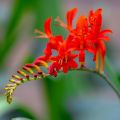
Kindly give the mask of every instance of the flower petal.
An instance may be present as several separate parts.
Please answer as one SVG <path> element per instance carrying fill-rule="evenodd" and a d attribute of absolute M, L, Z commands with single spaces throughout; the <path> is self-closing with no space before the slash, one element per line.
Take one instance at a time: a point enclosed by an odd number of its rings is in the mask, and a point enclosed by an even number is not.
<path fill-rule="evenodd" d="M 100 30 L 102 23 L 102 17 L 101 12 L 102 14 L 102 9 L 100 8 L 98 9 L 94 12 L 91 10 L 89 14 L 89 19 L 90 25 L 92 28 L 93 29 L 94 27 L 94 31 L 100 31 Z"/>
<path fill-rule="evenodd" d="M 101 56 L 104 57 L 106 53 L 106 47 L 104 42 L 103 41 L 99 41 L 99 48 Z"/>
<path fill-rule="evenodd" d="M 77 10 L 77 8 L 74 8 L 68 11 L 66 16 L 68 29 L 71 30 L 72 28 L 72 22 L 76 14 Z"/>
<path fill-rule="evenodd" d="M 56 77 L 57 76 L 57 72 L 58 72 L 60 68 L 59 69 L 59 64 L 57 62 L 53 62 L 49 67 L 48 69 L 48 73 L 51 75 L 54 75 Z"/>
<path fill-rule="evenodd" d="M 78 65 L 74 60 L 71 60 L 69 63 L 69 65 L 70 67 L 75 69 L 76 67 L 77 69 Z"/>
<path fill-rule="evenodd" d="M 84 50 L 80 50 L 79 55 L 79 62 L 84 62 L 85 60 L 85 55 Z"/>
<path fill-rule="evenodd" d="M 90 52 L 94 54 L 96 53 L 96 51 L 95 47 L 91 46 L 87 46 L 88 53 L 89 52 Z"/>
<path fill-rule="evenodd" d="M 109 41 L 111 39 L 107 36 L 102 36 L 98 38 L 101 40 Z"/>
<path fill-rule="evenodd" d="M 112 33 L 112 30 L 108 29 L 104 30 L 103 30 L 99 33 L 101 34 Z"/>
<path fill-rule="evenodd" d="M 52 47 L 50 43 L 47 43 L 46 47 L 43 52 L 44 52 L 45 56 L 46 56 L 50 57 L 52 53 Z"/>
<path fill-rule="evenodd" d="M 88 28 L 88 22 L 86 17 L 84 16 L 80 16 L 77 21 L 76 26 L 76 30 L 78 33 L 81 32 L 83 32 L 79 34 L 83 34 L 87 32 Z"/>
<path fill-rule="evenodd" d="M 68 72 L 69 68 L 68 64 L 66 62 L 63 66 L 63 72 L 66 73 Z"/>
<path fill-rule="evenodd" d="M 98 8 L 95 12 L 95 15 L 100 15 L 102 12 L 102 8 Z"/>
<path fill-rule="evenodd" d="M 49 18 L 45 21 L 44 28 L 45 32 L 49 37 L 52 36 L 52 32 L 50 26 L 52 18 L 51 17 Z"/>

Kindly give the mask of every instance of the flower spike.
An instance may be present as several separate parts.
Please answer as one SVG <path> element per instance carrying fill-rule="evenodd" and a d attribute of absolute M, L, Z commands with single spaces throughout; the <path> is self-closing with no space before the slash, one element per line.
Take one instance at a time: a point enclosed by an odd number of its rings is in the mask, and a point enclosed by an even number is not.
<path fill-rule="evenodd" d="M 109 35 L 108 37 L 107 33 L 112 33 L 112 30 L 108 29 L 103 30 L 101 27 L 102 27 L 102 9 L 100 8 L 95 11 L 91 10 L 89 13 L 88 17 L 83 15 L 78 17 L 75 28 L 73 26 L 73 21 L 77 12 L 77 8 L 74 8 L 66 12 L 66 25 L 58 16 L 55 21 L 59 23 L 57 24 L 68 30 L 68 34 L 66 38 L 64 38 L 64 40 L 62 35 L 53 35 L 53 33 L 51 27 L 52 18 L 51 17 L 47 18 L 44 24 L 44 32 L 42 32 L 36 29 L 35 32 L 39 35 L 35 38 L 47 38 L 48 40 L 46 46 L 43 51 L 43 55 L 36 58 L 32 63 L 24 65 L 21 70 L 17 70 L 17 74 L 12 75 L 11 80 L 10 78 L 10 83 L 6 85 L 5 89 L 6 91 L 6 95 L 8 103 L 12 103 L 12 97 L 14 92 L 17 87 L 18 86 L 26 82 L 33 80 L 37 80 L 41 78 L 43 78 L 49 75 L 54 75 L 52 76 L 57 77 L 59 71 L 65 73 L 72 69 L 73 70 L 74 69 L 92 72 L 96 73 L 103 77 L 115 91 L 119 96 L 120 96 L 120 95 L 117 91 L 112 85 L 110 81 L 109 82 L 105 75 L 104 77 L 104 64 L 106 53 L 106 44 L 109 40 Z M 86 61 L 86 52 L 93 54 L 93 61 L 96 65 L 95 70 L 90 70 L 92 69 L 87 68 Z M 43 67 L 48 70 L 46 71 L 48 72 L 43 72 L 42 67 Z"/>
<path fill-rule="evenodd" d="M 28 81 L 35 80 L 37 80 L 41 78 L 43 78 L 47 75 L 40 69 L 40 66 L 48 67 L 44 64 L 47 64 L 43 61 L 39 62 L 42 63 L 38 66 L 34 64 L 25 64 L 27 65 L 23 66 L 23 70 L 19 70 L 17 71 L 18 75 L 12 75 L 12 78 L 8 81 L 10 81 L 10 83 L 6 85 L 5 90 L 6 90 L 6 94 L 5 94 L 7 98 L 7 102 L 10 103 L 12 102 L 12 97 L 14 92 L 17 87 L 18 86 Z M 33 69 L 35 69 L 34 71 L 33 73 Z"/>

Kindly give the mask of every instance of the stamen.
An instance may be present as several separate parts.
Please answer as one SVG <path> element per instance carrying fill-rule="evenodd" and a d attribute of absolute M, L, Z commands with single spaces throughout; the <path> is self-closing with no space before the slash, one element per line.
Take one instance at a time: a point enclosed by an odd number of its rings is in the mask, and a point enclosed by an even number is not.
<path fill-rule="evenodd" d="M 67 25 L 65 24 L 64 23 L 60 18 L 58 15 L 57 18 L 54 20 L 60 24 L 57 25 L 64 27 L 66 29 L 67 29 Z"/>
<path fill-rule="evenodd" d="M 96 62 L 95 60 L 96 64 L 96 71 L 99 71 L 99 51 L 97 51 L 96 56 Z"/>
<path fill-rule="evenodd" d="M 103 74 L 104 72 L 104 57 L 101 57 L 101 61 L 100 68 L 100 73 Z"/>
<path fill-rule="evenodd" d="M 41 36 L 37 36 L 34 38 L 48 38 L 48 37 L 45 33 L 40 31 L 36 29 L 35 28 L 35 33 L 41 34 L 39 35 Z"/>

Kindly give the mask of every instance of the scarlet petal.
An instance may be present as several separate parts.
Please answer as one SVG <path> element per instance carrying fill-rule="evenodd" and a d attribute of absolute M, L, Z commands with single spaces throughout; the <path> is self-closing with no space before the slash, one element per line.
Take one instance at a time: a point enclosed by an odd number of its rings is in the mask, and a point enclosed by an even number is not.
<path fill-rule="evenodd" d="M 109 41 L 111 39 L 107 36 L 102 36 L 98 38 L 101 40 Z"/>
<path fill-rule="evenodd" d="M 54 75 L 56 77 L 57 76 L 57 72 L 58 72 L 60 68 L 57 62 L 53 62 L 49 67 L 48 69 L 48 73 L 51 75 Z"/>
<path fill-rule="evenodd" d="M 69 68 L 68 64 L 64 64 L 63 68 L 63 72 L 66 73 L 68 72 Z"/>
<path fill-rule="evenodd" d="M 96 10 L 95 13 L 97 15 L 101 14 L 102 12 L 102 8 L 100 8 Z"/>
<path fill-rule="evenodd" d="M 96 25 L 98 26 L 95 27 L 100 26 L 98 27 L 99 29 L 100 30 L 102 23 L 102 15 L 100 13 L 97 17 L 96 21 Z"/>
<path fill-rule="evenodd" d="M 96 53 L 96 49 L 92 47 L 88 47 L 87 49 L 89 53 L 90 51 L 93 55 L 94 54 Z"/>
<path fill-rule="evenodd" d="M 90 11 L 89 16 L 89 21 L 92 28 L 92 30 L 93 28 L 96 33 L 96 31 L 100 31 L 100 30 L 102 23 L 102 17 L 101 12 L 102 14 L 102 9 L 100 8 L 95 11 L 96 12 Z"/>
<path fill-rule="evenodd" d="M 77 57 L 78 57 L 78 54 L 70 54 L 69 57 L 70 57 L 70 61 L 71 61 Z"/>
<path fill-rule="evenodd" d="M 106 47 L 104 42 L 103 41 L 99 41 L 99 48 L 101 56 L 104 57 L 106 53 Z"/>
<path fill-rule="evenodd" d="M 53 74 L 53 69 L 54 69 L 53 65 L 50 65 L 48 69 L 48 73 L 51 74 Z"/>
<path fill-rule="evenodd" d="M 80 62 L 84 62 L 85 60 L 85 55 L 84 50 L 80 50 L 79 55 L 79 60 Z"/>
<path fill-rule="evenodd" d="M 69 64 L 70 67 L 75 69 L 76 67 L 77 69 L 78 65 L 73 59 Z"/>
<path fill-rule="evenodd" d="M 59 36 L 56 36 L 54 37 L 55 41 L 62 42 L 63 42 L 63 38 L 60 34 Z"/>
<path fill-rule="evenodd" d="M 50 26 L 52 18 L 51 17 L 49 18 L 45 21 L 44 27 L 45 33 L 49 36 L 53 35 L 52 34 L 52 32 Z"/>
<path fill-rule="evenodd" d="M 79 31 L 84 29 L 83 33 L 84 32 L 86 32 L 88 28 L 88 22 L 86 17 L 84 16 L 80 16 L 77 21 L 76 25 L 76 29 L 79 33 Z"/>
<path fill-rule="evenodd" d="M 91 17 L 92 17 L 94 13 L 93 10 L 90 10 L 89 15 L 89 21 L 91 21 Z"/>
<path fill-rule="evenodd" d="M 50 43 L 49 42 L 46 46 L 46 48 L 44 50 L 45 55 L 49 57 L 50 55 L 51 57 L 52 51 L 51 50 L 52 48 Z"/>
<path fill-rule="evenodd" d="M 54 75 L 56 78 L 57 74 L 57 70 L 56 72 L 52 66 L 50 66 L 48 70 L 48 72 L 50 75 Z"/>
<path fill-rule="evenodd" d="M 66 17 L 67 21 L 67 25 L 69 29 L 72 29 L 72 22 L 76 14 L 77 10 L 77 8 L 73 8 L 73 9 L 67 12 L 67 17 L 66 15 L 67 19 Z"/>
<path fill-rule="evenodd" d="M 112 30 L 106 29 L 107 30 L 103 30 L 99 33 L 101 34 L 112 33 Z"/>

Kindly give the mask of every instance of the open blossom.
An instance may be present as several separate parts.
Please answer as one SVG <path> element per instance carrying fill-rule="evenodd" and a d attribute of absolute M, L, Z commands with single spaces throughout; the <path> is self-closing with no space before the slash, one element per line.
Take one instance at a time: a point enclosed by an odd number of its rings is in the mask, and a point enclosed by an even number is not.
<path fill-rule="evenodd" d="M 53 70 L 54 77 L 56 75 L 55 70 L 57 73 L 60 69 L 61 70 L 65 73 L 67 73 L 69 69 L 72 69 L 70 68 L 74 69 L 78 67 L 78 65 L 74 59 L 77 57 L 77 54 L 74 54 L 70 53 L 74 50 L 73 49 L 69 49 L 68 50 L 67 45 L 65 40 L 60 47 L 59 45 L 59 49 L 57 51 L 57 56 L 51 57 L 51 60 L 53 60 L 53 63 L 50 65 L 49 72 L 51 75 Z"/>
<path fill-rule="evenodd" d="M 96 62 L 96 68 L 98 71 L 99 56 L 101 59 L 100 71 L 103 72 L 104 66 L 104 61 L 106 53 L 106 48 L 104 40 L 105 41 L 109 41 L 109 37 L 105 35 L 107 34 L 105 33 L 112 33 L 112 31 L 108 29 L 104 30 L 101 30 L 102 22 L 102 14 L 101 16 L 102 12 L 102 9 L 98 9 L 94 12 L 93 10 L 90 11 L 89 16 L 90 29 L 89 30 L 89 36 L 88 38 L 92 40 L 94 45 L 96 49 L 96 53 L 94 57 L 94 59 Z"/>
<path fill-rule="evenodd" d="M 45 54 L 44 55 L 39 57 L 32 63 L 37 64 L 41 61 L 50 62 L 50 67 L 49 65 L 48 70 L 49 74 L 56 76 L 57 76 L 58 71 L 62 71 L 65 73 L 67 73 L 69 69 L 74 69 L 78 67 L 78 63 L 75 60 L 77 57 L 80 64 L 80 67 L 85 67 L 85 55 L 86 57 L 85 51 L 86 51 L 93 54 L 93 61 L 97 62 L 96 63 L 96 69 L 98 72 L 99 68 L 99 60 L 101 61 L 100 66 L 100 72 L 103 72 L 105 55 L 106 55 L 106 49 L 104 40 L 105 41 L 109 41 L 109 37 L 105 34 L 107 33 L 111 33 L 112 31 L 108 29 L 103 30 L 101 29 L 102 25 L 102 9 L 100 8 L 95 11 L 95 13 L 92 9 L 89 13 L 88 18 L 87 17 L 83 15 L 78 17 L 75 27 L 73 27 L 73 21 L 77 12 L 77 8 L 74 8 L 66 12 L 66 24 L 58 17 L 56 18 L 56 22 L 57 22 L 59 26 L 61 26 L 67 30 L 68 30 L 68 34 L 65 40 L 64 41 L 62 35 L 56 35 L 58 36 L 53 35 L 51 28 L 51 24 L 52 18 L 48 18 L 45 22 L 44 25 L 44 29 L 45 33 L 40 31 L 36 30 L 36 33 L 39 33 L 39 37 L 38 35 L 37 38 L 47 38 L 48 40 L 46 47 L 43 52 Z M 56 54 L 58 55 L 55 55 L 51 52 L 56 51 Z"/>
<path fill-rule="evenodd" d="M 105 42 L 109 40 L 109 36 L 105 35 L 108 33 L 112 33 L 113 32 L 109 29 L 102 30 L 102 9 L 100 8 L 95 11 L 91 10 L 89 13 L 88 17 L 83 15 L 79 16 L 77 19 L 75 26 L 73 28 L 73 21 L 77 12 L 77 8 L 74 8 L 66 12 L 66 23 L 64 23 L 58 16 L 56 19 L 57 24 L 63 28 L 68 31 L 68 33 L 67 37 L 63 39 L 63 35 L 53 35 L 53 33 L 51 27 L 52 18 L 50 17 L 45 21 L 44 26 L 44 32 L 37 30 L 34 31 L 39 35 L 35 38 L 44 38 L 48 39 L 48 41 L 44 50 L 43 51 L 43 55 L 35 59 L 33 63 L 27 64 L 21 68 L 24 70 L 18 70 L 17 73 L 18 75 L 14 74 L 10 80 L 11 83 L 6 86 L 5 90 L 7 90 L 6 97 L 7 95 L 7 100 L 10 104 L 11 102 L 13 93 L 18 85 L 20 85 L 25 82 L 32 80 L 35 80 L 46 77 L 48 75 L 52 75 L 56 77 L 59 71 L 66 73 L 71 69 L 77 69 L 79 66 L 82 70 L 82 68 L 87 67 L 85 60 L 86 56 L 86 52 L 87 52 L 93 55 L 93 59 L 92 61 L 96 63 L 96 68 L 95 70 L 101 73 L 103 73 L 104 69 L 104 62 L 106 54 L 106 47 Z M 45 73 L 42 69 L 42 67 L 46 68 L 48 70 L 48 74 Z"/>
<path fill-rule="evenodd" d="M 45 56 L 45 58 L 49 58 L 49 55 L 50 57 L 52 53 L 52 49 L 53 49 L 57 50 L 59 45 L 61 44 L 62 41 L 63 43 L 63 39 L 61 35 L 55 36 L 53 36 L 50 25 L 51 25 L 52 18 L 51 17 L 47 19 L 44 24 L 44 29 L 45 33 L 38 30 L 34 31 L 39 34 L 41 34 L 35 38 L 47 38 L 48 39 L 48 43 L 47 43 L 46 47 L 43 52 L 44 52 Z M 40 56 L 39 60 L 41 58 Z M 43 57 L 42 58 L 43 60 Z"/>
<path fill-rule="evenodd" d="M 71 46 L 76 48 L 76 50 L 80 51 L 78 52 L 79 56 L 79 61 L 82 67 L 85 66 L 85 50 L 86 50 L 94 54 L 95 53 L 95 49 L 93 43 L 91 39 L 88 39 L 88 30 L 89 30 L 88 26 L 88 22 L 87 17 L 82 15 L 81 17 L 80 15 L 76 22 L 76 26 L 74 29 L 72 26 L 72 22 L 74 18 L 77 11 L 77 8 L 73 8 L 73 9 L 67 12 L 66 15 L 67 17 L 66 18 L 67 24 L 66 25 L 59 19 L 61 18 L 57 18 L 56 21 L 59 22 L 59 25 L 65 28 L 67 28 L 67 31 L 68 29 L 70 33 L 68 35 L 67 42 L 70 47 L 71 47 Z"/>

